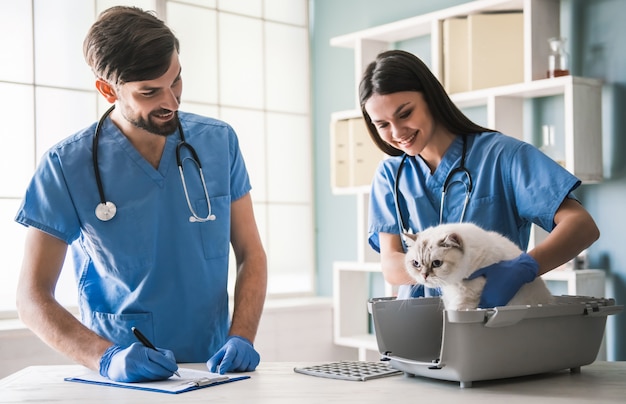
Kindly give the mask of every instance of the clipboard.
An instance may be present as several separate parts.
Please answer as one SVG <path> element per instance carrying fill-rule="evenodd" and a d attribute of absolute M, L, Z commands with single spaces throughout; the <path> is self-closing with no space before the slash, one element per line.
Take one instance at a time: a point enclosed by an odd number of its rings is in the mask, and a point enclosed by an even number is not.
<path fill-rule="evenodd" d="M 250 378 L 250 376 L 244 375 L 234 377 L 211 372 L 185 368 L 178 368 L 181 378 L 174 376 L 166 380 L 134 383 L 129 383 L 113 381 L 102 376 L 95 372 L 90 370 L 75 376 L 63 378 L 65 381 L 91 384 L 155 392 L 173 394 L 178 394 L 232 382 Z"/>

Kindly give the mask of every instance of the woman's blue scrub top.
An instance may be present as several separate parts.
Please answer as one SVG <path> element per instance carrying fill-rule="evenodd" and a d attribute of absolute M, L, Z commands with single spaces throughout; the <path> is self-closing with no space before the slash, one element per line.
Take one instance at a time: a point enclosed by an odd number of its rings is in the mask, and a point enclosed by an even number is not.
<path fill-rule="evenodd" d="M 535 223 L 547 231 L 554 229 L 554 215 L 563 201 L 581 182 L 569 172 L 532 145 L 497 132 L 486 132 L 467 136 L 467 149 L 465 165 L 472 177 L 473 187 L 463 221 L 475 223 L 483 228 L 501 233 L 517 244 L 523 250 L 527 250 L 531 225 Z M 415 233 L 439 224 L 439 214 L 441 206 L 441 195 L 446 178 L 451 171 L 460 165 L 464 139 L 458 135 L 446 152 L 434 174 L 419 156 L 407 157 L 401 172 L 399 184 L 401 213 L 411 232 Z M 396 209 L 394 189 L 398 167 L 402 156 L 387 158 L 378 166 L 371 189 L 369 215 L 369 243 L 376 251 L 380 252 L 379 233 L 400 234 L 401 226 Z M 443 222 L 459 222 L 463 208 L 466 187 L 460 181 L 467 185 L 468 181 L 463 174 L 455 174 L 447 191 L 443 209 Z"/>
<path fill-rule="evenodd" d="M 93 331 L 119 345 L 126 346 L 136 341 L 130 327 L 136 326 L 158 347 L 172 350 L 178 362 L 204 362 L 223 345 L 229 328 L 227 283 L 229 255 L 231 203 L 250 191 L 250 183 L 235 132 L 224 122 L 179 111 L 179 118 L 187 141 L 196 151 L 201 162 L 215 221 L 189 222 L 190 216 L 176 160 L 176 147 L 181 138 L 178 132 L 168 136 L 158 170 L 148 163 L 109 119 L 105 119 L 99 139 L 98 160 L 105 197 L 117 205 L 117 215 L 106 223 L 95 218 L 95 207 L 100 201 L 93 168 L 92 152 L 95 124 L 56 145 L 44 155 L 28 188 L 16 218 L 19 223 L 37 228 L 62 240 L 70 245 L 78 287 L 81 321 Z M 199 217 L 206 217 L 208 210 L 197 167 L 187 159 L 184 168 L 190 199 Z M 190 156 L 183 147 L 181 157 Z"/>

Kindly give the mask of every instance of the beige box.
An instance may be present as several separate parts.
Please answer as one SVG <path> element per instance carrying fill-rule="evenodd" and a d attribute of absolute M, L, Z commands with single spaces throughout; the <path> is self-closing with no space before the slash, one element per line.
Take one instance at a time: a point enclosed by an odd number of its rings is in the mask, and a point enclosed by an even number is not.
<path fill-rule="evenodd" d="M 348 120 L 336 120 L 331 125 L 331 183 L 336 187 L 346 187 L 350 186 L 349 147 L 350 138 Z"/>
<path fill-rule="evenodd" d="M 458 18 L 451 18 L 444 20 L 442 24 L 443 68 L 443 85 L 448 93 L 454 93 L 469 91 L 469 61 L 468 44 L 469 46 L 467 19 L 465 16 Z"/>
<path fill-rule="evenodd" d="M 367 186 L 371 184 L 376 169 L 384 154 L 376 146 L 371 139 L 363 118 L 335 119 L 331 124 L 331 183 L 333 187 L 338 188 Z"/>
<path fill-rule="evenodd" d="M 352 136 L 353 166 L 353 186 L 359 186 L 370 185 L 377 167 L 383 156 L 381 151 L 375 145 L 370 136 L 364 121 L 361 117 L 357 119 L 350 119 L 349 123 Z"/>
<path fill-rule="evenodd" d="M 491 13 L 469 15 L 467 19 L 468 37 L 468 52 L 470 56 L 469 69 L 469 91 L 486 88 L 524 82 L 524 57 L 523 12 L 508 12 L 506 13 Z"/>

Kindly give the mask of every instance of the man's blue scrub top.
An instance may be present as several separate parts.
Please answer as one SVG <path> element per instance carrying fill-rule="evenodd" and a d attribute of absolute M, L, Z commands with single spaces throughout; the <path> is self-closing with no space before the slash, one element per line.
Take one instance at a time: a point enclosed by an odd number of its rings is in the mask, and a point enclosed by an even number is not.
<path fill-rule="evenodd" d="M 106 199 L 117 205 L 117 215 L 105 223 L 95 217 L 95 207 L 100 201 L 93 168 L 92 147 L 95 124 L 59 143 L 44 155 L 27 190 L 15 221 L 28 226 L 33 226 L 70 244 L 78 287 L 81 321 L 96 333 L 124 347 L 136 341 L 130 329 L 135 325 L 158 347 L 172 350 L 178 362 L 204 362 L 223 345 L 229 326 L 227 282 L 229 256 L 231 203 L 250 191 L 249 179 L 234 130 L 224 122 L 186 113 L 178 112 L 187 142 L 195 148 L 201 162 L 215 221 L 189 222 L 189 212 L 176 161 L 176 146 L 180 140 L 179 131 L 168 137 L 158 169 L 148 163 L 109 119 L 104 122 L 99 142 L 98 161 Z M 188 160 L 184 165 L 188 191 L 195 210 L 201 218 L 207 216 L 207 205 L 197 168 Z M 183 148 L 182 157 L 189 156 L 188 151 Z"/>

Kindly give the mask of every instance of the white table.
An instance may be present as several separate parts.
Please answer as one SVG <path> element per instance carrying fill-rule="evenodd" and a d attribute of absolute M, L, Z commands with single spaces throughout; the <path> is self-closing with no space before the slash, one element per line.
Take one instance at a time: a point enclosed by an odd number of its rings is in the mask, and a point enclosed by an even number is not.
<path fill-rule="evenodd" d="M 402 375 L 360 382 L 329 379 L 293 373 L 294 366 L 309 366 L 313 363 L 262 363 L 249 379 L 176 395 L 67 382 L 62 378 L 80 373 L 83 368 L 77 365 L 45 366 L 28 367 L 0 380 L 0 403 L 152 403 L 234 403 L 239 404 L 262 403 L 275 404 L 279 403 L 298 404 L 321 403 L 405 403 L 414 402 L 437 403 L 499 403 L 513 404 L 568 403 L 626 403 L 626 362 L 596 362 L 582 368 L 579 374 L 571 373 L 567 370 L 543 375 L 484 382 L 475 382 L 473 388 L 461 389 L 458 383 L 418 377 L 409 377 Z M 203 369 L 204 364 L 184 364 L 185 367 Z"/>

